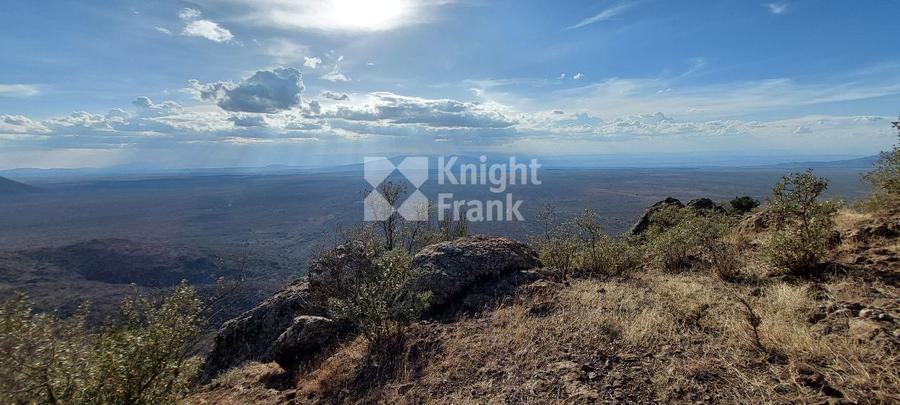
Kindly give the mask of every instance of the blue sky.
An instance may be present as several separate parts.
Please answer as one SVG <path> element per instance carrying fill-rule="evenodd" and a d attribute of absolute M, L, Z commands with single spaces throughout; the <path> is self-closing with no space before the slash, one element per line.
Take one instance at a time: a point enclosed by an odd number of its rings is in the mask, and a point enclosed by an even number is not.
<path fill-rule="evenodd" d="M 900 6 L 895 2 L 803 1 L 590 1 L 382 0 L 299 0 L 85 1 L 9 1 L 0 11 L 0 168 L 135 165 L 170 167 L 300 164 L 311 156 L 332 155 L 438 153 L 623 154 L 742 152 L 866 155 L 886 148 L 896 139 L 889 122 L 900 110 L 900 57 L 896 19 Z"/>

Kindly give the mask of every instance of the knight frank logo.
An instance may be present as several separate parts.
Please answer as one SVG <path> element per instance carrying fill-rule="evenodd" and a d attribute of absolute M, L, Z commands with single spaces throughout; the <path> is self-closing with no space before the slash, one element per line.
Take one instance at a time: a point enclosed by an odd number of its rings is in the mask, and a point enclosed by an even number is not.
<path fill-rule="evenodd" d="M 395 165 L 385 157 L 365 157 L 364 162 L 364 177 L 373 188 L 365 198 L 364 221 L 384 221 L 397 212 L 405 219 L 411 221 L 428 221 L 428 199 L 419 189 L 428 179 L 428 157 L 406 157 L 399 165 Z M 393 207 L 379 191 L 379 187 L 395 170 L 399 171 L 412 185 L 415 189 L 398 208 Z"/>
<path fill-rule="evenodd" d="M 437 194 L 437 204 L 433 205 L 420 189 L 429 179 L 429 157 L 406 157 L 397 165 L 384 157 L 365 157 L 364 162 L 364 177 L 373 188 L 364 199 L 364 221 L 385 221 L 396 213 L 407 221 L 429 221 L 432 208 L 436 208 L 437 220 L 443 220 L 449 217 L 454 220 L 464 219 L 471 222 L 494 221 L 524 221 L 519 209 L 524 201 L 515 199 L 507 187 L 513 185 L 541 185 L 537 173 L 540 166 L 534 158 L 527 164 L 517 162 L 516 157 L 510 157 L 508 161 L 488 164 L 487 156 L 480 156 L 477 162 L 461 163 L 459 157 L 437 157 L 437 183 L 442 189 L 454 186 L 486 186 L 492 195 L 505 194 L 501 199 L 472 200 L 454 199 L 453 193 L 441 192 Z M 396 170 L 415 188 L 397 208 L 381 192 L 379 188 Z"/>

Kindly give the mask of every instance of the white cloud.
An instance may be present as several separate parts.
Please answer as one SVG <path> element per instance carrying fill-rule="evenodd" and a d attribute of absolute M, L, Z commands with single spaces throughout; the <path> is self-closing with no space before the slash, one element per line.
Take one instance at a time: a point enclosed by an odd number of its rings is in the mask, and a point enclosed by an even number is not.
<path fill-rule="evenodd" d="M 199 19 L 201 13 L 199 10 L 191 8 L 185 8 L 178 13 L 178 17 L 185 22 L 185 26 L 182 31 L 182 35 L 192 37 L 198 37 L 207 39 L 216 42 L 229 42 L 234 38 L 233 34 L 227 29 L 223 28 L 213 21 L 203 19 Z M 163 28 L 161 32 L 169 31 Z M 156 30 L 161 30 L 158 26 Z"/>
<path fill-rule="evenodd" d="M 312 69 L 316 69 L 318 65 L 322 63 L 321 59 L 317 57 L 304 57 L 304 61 L 303 65 L 307 67 Z"/>
<path fill-rule="evenodd" d="M 0 115 L 0 134 L 17 134 L 40 133 L 45 133 L 49 131 L 45 126 L 38 122 L 34 121 L 27 117 L 20 115 Z"/>
<path fill-rule="evenodd" d="M 0 97 L 4 96 L 19 97 L 28 97 L 35 96 L 40 94 L 40 90 L 36 86 L 28 84 L 0 84 Z"/>
<path fill-rule="evenodd" d="M 199 18 L 201 14 L 199 10 L 191 8 L 184 8 L 178 13 L 178 17 L 183 20 L 191 20 Z"/>
<path fill-rule="evenodd" d="M 182 32 L 185 36 L 206 38 L 207 39 L 216 42 L 227 42 L 233 39 L 233 34 L 228 30 L 219 26 L 217 23 L 207 20 L 195 20 L 187 23 Z"/>
<path fill-rule="evenodd" d="M 336 71 L 332 71 L 319 77 L 325 80 L 332 82 L 346 82 L 351 80 L 343 74 Z"/>
<path fill-rule="evenodd" d="M 161 33 L 168 35 L 172 35 L 172 31 L 166 28 L 157 26 L 158 27 L 154 27 L 155 30 Z"/>
<path fill-rule="evenodd" d="M 573 80 L 579 80 L 583 78 L 583 74 L 579 72 L 580 73 L 576 73 L 573 77 L 572 76 Z"/>
<path fill-rule="evenodd" d="M 348 32 L 366 32 L 391 30 L 409 25 L 430 22 L 436 10 L 441 6 L 453 3 L 453 0 L 382 0 L 378 1 L 366 0 L 200 0 L 201 3 L 209 4 L 226 3 L 229 9 L 234 9 L 237 16 L 253 24 L 260 26 L 303 31 Z"/>
<path fill-rule="evenodd" d="M 769 3 L 765 5 L 769 10 L 772 14 L 780 15 L 786 13 L 788 10 L 788 4 L 786 3 Z"/>
<path fill-rule="evenodd" d="M 190 83 L 190 90 L 205 103 L 188 107 L 172 101 L 155 102 L 148 97 L 136 97 L 130 110 L 114 109 L 102 114 L 81 111 L 41 121 L 14 115 L 0 115 L 0 152 L 27 147 L 49 150 L 99 148 L 159 148 L 175 150 L 188 145 L 246 145 L 292 143 L 315 143 L 340 151 L 351 142 L 374 150 L 375 144 L 390 148 L 418 148 L 439 153 L 453 147 L 485 152 L 494 147 L 507 152 L 553 150 L 561 154 L 600 150 L 616 144 L 629 151 L 660 152 L 703 150 L 815 149 L 823 152 L 871 153 L 896 141 L 889 117 L 801 115 L 795 118 L 763 121 L 744 119 L 751 112 L 900 93 L 900 85 L 884 86 L 884 79 L 866 81 L 864 73 L 826 84 L 799 84 L 788 79 L 685 87 L 677 79 L 613 79 L 557 91 L 551 81 L 496 80 L 479 82 L 478 101 L 417 97 L 386 92 L 353 95 L 325 90 L 313 99 L 301 98 L 304 87 L 300 72 L 292 67 L 258 71 L 239 82 Z M 528 84 L 544 90 L 534 105 L 521 92 L 509 96 L 524 103 L 504 102 L 492 90 L 506 93 L 506 86 Z"/>
<path fill-rule="evenodd" d="M 608 20 L 624 12 L 633 6 L 633 4 L 624 4 L 606 9 L 591 17 L 584 19 L 573 25 L 565 28 L 568 30 L 577 29 L 598 22 Z"/>
<path fill-rule="evenodd" d="M 148 97 L 137 97 L 132 103 L 132 105 L 138 108 L 141 113 L 149 115 L 170 115 L 180 113 L 184 111 L 184 108 L 179 103 L 172 101 L 165 101 L 159 104 L 155 103 Z"/>
<path fill-rule="evenodd" d="M 442 127 L 451 128 L 508 128 L 516 124 L 516 118 L 508 116 L 500 105 L 466 102 L 449 99 L 432 99 L 404 96 L 386 92 L 371 93 L 365 104 L 352 106 L 344 105 L 337 106 L 335 110 L 322 113 L 327 117 L 339 118 L 354 121 L 378 121 L 396 125 L 415 124 L 438 128 Z"/>

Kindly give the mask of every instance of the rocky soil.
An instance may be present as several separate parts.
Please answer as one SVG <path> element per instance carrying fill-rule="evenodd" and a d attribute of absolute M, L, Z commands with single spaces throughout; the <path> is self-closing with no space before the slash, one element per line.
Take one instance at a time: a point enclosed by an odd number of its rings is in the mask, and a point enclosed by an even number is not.
<path fill-rule="evenodd" d="M 504 238 L 476 236 L 426 247 L 412 261 L 422 271 L 414 290 L 431 290 L 435 296 L 425 318 L 411 327 L 389 361 L 372 362 L 367 342 L 330 321 L 316 298 L 315 285 L 331 285 L 368 264 L 351 246 L 341 246 L 326 260 L 313 265 L 308 280 L 299 280 L 267 301 L 223 327 L 204 369 L 206 382 L 187 402 L 200 404 L 281 403 L 896 403 L 900 400 L 900 259 L 900 214 L 878 216 L 843 213 L 839 219 L 840 243 L 830 267 L 820 278 L 801 280 L 763 275 L 737 283 L 723 281 L 708 273 L 663 274 L 651 271 L 605 279 L 547 280 L 534 251 L 524 244 Z M 765 218 L 751 216 L 738 228 L 749 234 L 766 229 Z M 683 203 L 672 198 L 652 206 L 649 211 Z M 717 209 L 701 200 L 687 204 L 698 209 Z M 631 231 L 639 233 L 649 225 L 642 219 Z"/>

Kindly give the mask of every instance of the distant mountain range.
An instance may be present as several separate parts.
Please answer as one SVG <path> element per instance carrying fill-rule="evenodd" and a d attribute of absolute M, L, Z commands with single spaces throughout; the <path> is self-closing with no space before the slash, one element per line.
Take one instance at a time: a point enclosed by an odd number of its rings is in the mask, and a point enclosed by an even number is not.
<path fill-rule="evenodd" d="M 3 177 L 0 177 L 0 196 L 7 195 L 12 195 L 30 193 L 38 191 L 38 188 Z"/>
<path fill-rule="evenodd" d="M 831 161 L 821 161 L 799 162 L 783 163 L 771 166 L 772 167 L 795 168 L 808 168 L 812 169 L 821 168 L 850 168 L 871 169 L 879 158 L 879 155 L 875 155 L 854 159 Z"/>
<path fill-rule="evenodd" d="M 640 169 L 659 168 L 841 168 L 870 169 L 879 156 L 856 157 L 845 155 L 831 155 L 799 156 L 776 152 L 747 155 L 702 153 L 694 154 L 610 155 L 577 155 L 569 156 L 515 155 L 516 161 L 527 164 L 532 158 L 536 158 L 543 169 L 577 169 L 622 168 Z M 255 167 L 183 168 L 162 169 L 133 166 L 119 166 L 102 168 L 52 169 L 23 168 L 0 170 L 0 176 L 12 176 L 21 179 L 37 179 L 38 183 L 76 178 L 102 177 L 111 178 L 128 178 L 148 176 L 219 175 L 282 175 L 286 174 L 359 172 L 362 168 L 363 157 L 356 158 L 340 157 L 326 163 L 318 161 L 314 164 L 290 165 L 277 164 Z M 445 159 L 456 158 L 456 164 L 480 164 L 480 154 L 463 155 L 444 155 Z M 507 163 L 512 155 L 489 154 L 486 164 Z M 30 187 L 20 183 L 0 177 L 0 192 L 6 189 L 8 182 Z M 428 155 L 430 170 L 437 170 L 437 155 Z M 406 156 L 394 155 L 388 157 L 396 164 Z"/>

